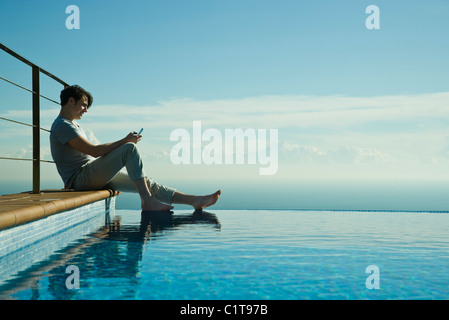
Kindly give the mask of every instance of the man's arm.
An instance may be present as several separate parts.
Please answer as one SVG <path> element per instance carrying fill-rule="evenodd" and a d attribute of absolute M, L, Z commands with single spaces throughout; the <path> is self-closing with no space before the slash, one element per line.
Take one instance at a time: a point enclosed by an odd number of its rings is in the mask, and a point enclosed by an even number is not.
<path fill-rule="evenodd" d="M 126 137 L 122 139 L 112 143 L 107 143 L 99 145 L 95 145 L 90 142 L 85 138 L 83 136 L 79 136 L 69 141 L 68 144 L 77 150 L 83 153 L 88 154 L 96 158 L 97 157 L 104 156 L 118 147 L 126 143 L 131 142 L 136 144 L 141 138 L 141 136 L 136 136 L 135 133 L 129 133 Z"/>

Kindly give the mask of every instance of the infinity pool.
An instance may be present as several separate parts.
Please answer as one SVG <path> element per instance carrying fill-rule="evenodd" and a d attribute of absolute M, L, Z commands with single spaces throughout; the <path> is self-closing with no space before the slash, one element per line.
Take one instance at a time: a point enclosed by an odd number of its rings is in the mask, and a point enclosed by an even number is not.
<path fill-rule="evenodd" d="M 40 299 L 44 300 L 63 299 L 227 299 L 273 299 L 290 300 L 313 299 L 449 299 L 449 213 L 401 212 L 285 211 L 240 210 L 214 210 L 202 213 L 180 210 L 169 216 L 143 213 L 133 210 L 117 210 L 108 217 L 90 220 L 89 224 L 97 224 L 88 233 L 78 232 L 76 237 L 41 259 L 35 252 L 30 266 L 0 281 L 0 299 Z M 14 261 L 19 264 L 30 256 L 25 247 Z M 53 237 L 67 238 L 66 231 Z M 79 272 L 71 272 L 69 266 L 75 267 Z M 2 257 L 1 268 L 7 259 Z M 77 280 L 79 288 L 73 287 Z M 39 252 L 45 252 L 45 248 L 40 248 Z"/>

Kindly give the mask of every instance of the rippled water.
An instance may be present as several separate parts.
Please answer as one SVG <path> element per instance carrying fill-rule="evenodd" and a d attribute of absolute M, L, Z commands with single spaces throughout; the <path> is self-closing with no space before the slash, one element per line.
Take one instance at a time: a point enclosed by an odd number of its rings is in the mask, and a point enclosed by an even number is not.
<path fill-rule="evenodd" d="M 176 211 L 171 217 L 150 215 L 133 210 L 118 210 L 107 225 L 98 226 L 98 231 L 75 240 L 68 246 L 59 250 L 48 259 L 41 261 L 7 281 L 0 289 L 1 299 L 296 299 L 449 299 L 449 217 L 447 213 L 403 212 L 380 212 L 220 210 L 197 214 L 187 211 Z M 68 289 L 65 282 L 70 275 L 65 269 L 71 264 L 79 268 L 79 289 Z M 374 275 L 379 281 L 379 289 L 367 289 L 367 278 Z M 366 268 L 372 265 L 378 266 L 379 274 L 367 273 Z"/>

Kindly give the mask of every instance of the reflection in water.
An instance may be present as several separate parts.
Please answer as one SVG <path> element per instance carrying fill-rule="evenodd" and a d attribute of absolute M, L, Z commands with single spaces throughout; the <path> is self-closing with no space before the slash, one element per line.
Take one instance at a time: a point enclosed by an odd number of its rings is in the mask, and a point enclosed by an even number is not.
<path fill-rule="evenodd" d="M 153 240 L 162 235 L 161 232 L 166 229 L 177 229 L 180 225 L 199 224 L 210 224 L 215 228 L 219 230 L 221 226 L 215 214 L 210 213 L 199 210 L 195 210 L 192 214 L 174 215 L 170 212 L 169 214 L 165 212 L 156 212 L 142 211 L 140 225 L 122 225 L 120 217 L 114 220 L 106 226 L 94 234 L 94 236 L 110 240 L 114 240 L 140 242 L 144 242 L 149 239 Z"/>
<path fill-rule="evenodd" d="M 176 215 L 159 212 L 150 212 L 142 211 L 140 224 L 122 224 L 120 217 L 112 220 L 89 237 L 80 240 L 70 247 L 66 248 L 54 255 L 48 260 L 39 263 L 23 273 L 8 285 L 3 291 L 2 298 L 13 298 L 20 293 L 18 299 L 54 299 L 63 300 L 76 298 L 77 290 L 70 290 L 66 288 L 66 279 L 70 276 L 65 272 L 68 265 L 76 265 L 80 271 L 80 291 L 85 291 L 92 287 L 93 296 L 88 298 L 101 299 L 101 290 L 118 281 L 126 289 L 118 294 L 117 299 L 132 299 L 136 297 L 136 291 L 140 280 L 138 276 L 145 245 L 148 240 L 161 239 L 163 230 L 177 230 L 182 225 L 205 224 L 210 225 L 215 229 L 220 230 L 220 223 L 215 214 L 202 211 L 196 211 L 191 214 L 182 214 Z M 45 292 L 48 296 L 42 296 L 41 292 Z M 4 297 L 5 292 L 10 297 Z M 44 280 L 48 277 L 48 281 Z"/>

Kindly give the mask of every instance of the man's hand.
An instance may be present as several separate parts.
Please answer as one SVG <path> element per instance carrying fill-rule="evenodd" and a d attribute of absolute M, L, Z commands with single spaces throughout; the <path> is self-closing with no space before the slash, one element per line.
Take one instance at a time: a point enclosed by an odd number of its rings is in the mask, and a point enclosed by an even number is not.
<path fill-rule="evenodd" d="M 136 144 L 141 140 L 142 136 L 143 135 L 137 135 L 137 132 L 131 132 L 126 136 L 124 140 L 127 142 L 131 142 L 135 144 Z"/>

